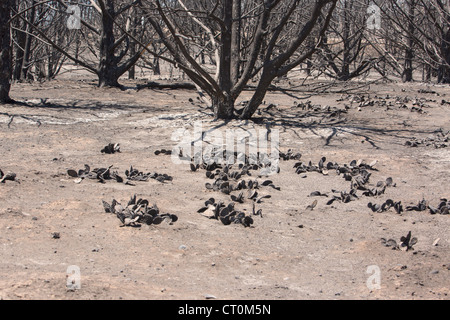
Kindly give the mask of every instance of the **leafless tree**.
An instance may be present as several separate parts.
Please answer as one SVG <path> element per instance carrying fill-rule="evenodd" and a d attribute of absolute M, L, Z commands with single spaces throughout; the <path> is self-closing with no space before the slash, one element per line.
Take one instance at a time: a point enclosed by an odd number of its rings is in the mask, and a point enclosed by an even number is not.
<path fill-rule="evenodd" d="M 414 25 L 416 31 L 411 40 L 416 42 L 423 62 L 437 69 L 438 77 L 438 83 L 450 84 L 450 0 L 415 0 L 417 9 L 419 16 L 419 22 Z"/>
<path fill-rule="evenodd" d="M 12 66 L 11 47 L 10 30 L 9 23 L 13 1 L 14 0 L 2 0 L 0 3 L 0 103 L 7 103 L 12 101 L 9 94 L 11 85 Z"/>
<path fill-rule="evenodd" d="M 337 80 L 346 81 L 360 76 L 370 71 L 373 65 L 379 57 L 371 52 L 370 44 L 366 40 L 366 29 L 368 1 L 354 0 L 340 0 L 333 14 L 333 18 L 331 22 L 324 41 L 318 53 L 322 61 L 317 67 L 321 68 L 324 74 Z"/>
<path fill-rule="evenodd" d="M 450 0 L 399 0 L 397 1 L 378 1 L 383 17 L 383 29 L 373 33 L 380 39 L 384 39 L 384 42 L 372 43 L 374 47 L 383 57 L 396 73 L 403 77 L 403 81 L 413 81 L 413 71 L 419 66 L 425 66 L 428 74 L 427 78 L 431 78 L 431 71 L 434 69 L 439 83 L 450 83 Z"/>
<path fill-rule="evenodd" d="M 239 111 L 239 116 L 244 119 L 251 118 L 262 102 L 273 80 L 286 74 L 309 58 L 321 43 L 323 34 L 327 28 L 337 0 L 319 0 L 313 1 L 291 0 L 287 1 L 273 0 L 219 0 L 215 1 L 151 0 L 143 0 L 141 7 L 146 17 L 158 34 L 160 41 L 167 47 L 168 55 L 164 55 L 164 60 L 177 66 L 210 97 L 216 119 L 230 119 L 236 115 L 235 102 L 251 79 L 258 75 L 259 79 L 252 97 L 244 109 Z M 215 70 L 209 70 L 199 60 L 201 52 L 214 52 Z M 308 48 L 305 44 L 314 30 L 319 30 L 315 45 Z M 206 45 L 202 35 L 208 36 Z M 193 30 L 202 30 L 202 33 L 194 33 Z"/>
<path fill-rule="evenodd" d="M 43 32 L 60 48 L 68 48 L 72 45 L 78 43 L 79 38 L 79 34 L 75 32 L 71 32 L 67 27 L 65 14 L 66 8 L 56 1 L 49 1 L 45 3 L 40 3 L 36 0 L 24 0 L 22 1 L 15 1 L 13 8 L 14 13 L 22 15 L 24 19 L 18 19 L 17 14 L 11 22 L 11 26 L 13 38 L 14 57 L 13 62 L 13 80 L 17 81 L 39 79 L 51 79 L 55 77 L 61 69 L 62 65 L 66 60 L 65 56 L 45 41 L 39 41 L 34 26 L 38 27 Z"/>
<path fill-rule="evenodd" d="M 118 79 L 134 65 L 141 55 L 141 50 L 130 55 L 133 40 L 126 33 L 132 31 L 132 16 L 139 0 L 83 0 L 78 3 L 84 7 L 81 17 L 75 17 L 81 21 L 80 29 L 71 32 L 79 34 L 77 40 L 83 40 L 83 44 L 78 43 L 75 50 L 69 44 L 67 40 L 61 43 L 57 35 L 60 30 L 53 28 L 62 24 L 52 24 L 62 17 L 68 18 L 70 13 L 69 6 L 62 0 L 53 1 L 44 1 L 34 5 L 45 6 L 54 11 L 53 15 L 47 17 L 46 23 L 54 27 L 47 28 L 31 21 L 23 14 L 17 15 L 26 25 L 33 29 L 39 39 L 49 45 L 55 50 L 78 65 L 97 75 L 99 80 L 98 85 L 102 87 L 107 86 L 120 87 Z M 70 35 L 67 31 L 62 34 Z M 33 11 L 31 7 L 26 11 Z M 85 52 L 80 54 L 79 49 Z"/>

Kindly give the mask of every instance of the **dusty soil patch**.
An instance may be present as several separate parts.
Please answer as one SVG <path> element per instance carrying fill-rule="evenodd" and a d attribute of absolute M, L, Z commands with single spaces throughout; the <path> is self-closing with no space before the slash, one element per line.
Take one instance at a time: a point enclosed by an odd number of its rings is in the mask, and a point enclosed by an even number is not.
<path fill-rule="evenodd" d="M 18 178 L 0 185 L 0 242 L 2 247 L 0 269 L 0 298 L 6 299 L 204 299 L 207 294 L 226 299 L 450 299 L 450 216 L 411 211 L 397 215 L 394 210 L 376 214 L 367 207 L 368 201 L 381 204 L 389 198 L 412 206 L 424 198 L 436 206 L 440 198 L 450 199 L 450 148 L 411 147 L 404 144 L 412 138 L 425 139 L 440 129 L 450 130 L 449 105 L 440 102 L 448 98 L 448 87 L 432 86 L 432 93 L 426 85 L 372 85 L 367 93 L 313 95 L 309 104 L 302 97 L 308 93 L 270 93 L 255 122 L 233 121 L 226 124 L 211 122 L 210 110 L 198 102 L 195 91 L 134 89 L 130 82 L 129 90 L 99 89 L 87 82 L 62 80 L 43 84 L 16 84 L 11 96 L 29 106 L 0 106 L 0 170 L 15 172 Z M 316 163 L 324 156 L 330 161 L 345 164 L 353 160 L 378 161 L 371 183 L 392 177 L 397 186 L 376 198 L 363 197 L 349 203 L 336 202 L 327 206 L 327 197 L 309 198 L 312 191 L 348 190 L 349 183 L 333 172 L 326 176 L 308 172 L 305 177 L 295 174 L 294 161 L 282 161 L 280 173 L 270 178 L 282 190 L 266 189 L 273 196 L 260 203 L 264 217 L 255 217 L 251 229 L 238 225 L 223 226 L 219 221 L 208 219 L 196 212 L 210 196 L 230 202 L 229 196 L 207 190 L 204 185 L 208 180 L 203 172 L 191 172 L 189 165 L 175 165 L 169 156 L 153 154 L 156 149 L 173 147 L 172 132 L 178 128 L 192 129 L 195 121 L 202 121 L 204 128 L 220 130 L 231 128 L 280 130 L 280 149 L 285 152 L 290 149 L 300 152 L 303 160 Z M 102 200 L 126 201 L 134 194 L 158 204 L 159 209 L 178 215 L 177 223 L 134 227 L 121 227 L 120 220 L 103 211 Z M 143 172 L 168 173 L 174 181 L 162 183 L 152 179 L 133 186 L 110 182 L 102 184 L 90 179 L 77 184 L 67 174 L 68 169 L 83 168 L 84 164 L 124 171 L 132 165 Z M 419 240 L 412 251 L 396 251 L 382 245 L 381 238 L 398 240 L 410 231 Z M 68 291 L 66 287 L 66 269 L 72 265 L 80 266 L 81 290 Z M 366 282 L 372 274 L 367 273 L 368 266 L 378 266 L 381 272 L 381 289 L 369 289 Z M 99 151 L 109 143 L 120 143 L 121 153 L 106 154 Z M 315 198 L 319 202 L 313 210 L 304 210 Z M 251 213 L 251 203 L 248 199 L 241 207 Z M 417 110 L 416 97 L 425 99 Z M 53 232 L 59 232 L 60 238 L 51 237 Z"/>

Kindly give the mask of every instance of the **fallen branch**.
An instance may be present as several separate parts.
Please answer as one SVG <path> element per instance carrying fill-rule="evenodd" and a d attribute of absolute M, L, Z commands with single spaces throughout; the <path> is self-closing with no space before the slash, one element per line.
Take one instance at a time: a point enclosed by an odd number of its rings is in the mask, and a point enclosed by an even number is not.
<path fill-rule="evenodd" d="M 196 86 L 192 83 L 187 82 L 173 83 L 165 83 L 149 82 L 145 84 L 141 84 L 137 85 L 137 89 L 140 90 L 145 88 L 156 89 L 174 89 L 172 90 L 180 89 L 193 90 L 197 90 Z"/>

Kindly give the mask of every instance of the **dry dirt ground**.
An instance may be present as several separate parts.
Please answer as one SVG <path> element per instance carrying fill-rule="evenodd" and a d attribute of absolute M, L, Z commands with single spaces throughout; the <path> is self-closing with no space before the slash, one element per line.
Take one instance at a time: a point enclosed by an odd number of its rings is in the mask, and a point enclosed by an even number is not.
<path fill-rule="evenodd" d="M 368 202 L 380 204 L 389 199 L 402 202 L 404 207 L 416 204 L 423 199 L 436 206 L 441 198 L 450 199 L 450 149 L 421 145 L 414 148 L 404 144 L 413 138 L 422 139 L 436 136 L 436 129 L 450 130 L 450 103 L 449 86 L 389 83 L 373 85 L 345 93 L 335 93 L 351 87 L 333 87 L 323 93 L 309 96 L 308 90 L 321 84 L 314 83 L 301 87 L 302 92 L 270 92 L 255 121 L 232 121 L 226 124 L 211 121 L 210 110 L 198 101 L 196 91 L 136 89 L 135 83 L 126 83 L 128 90 L 97 89 L 94 81 L 59 80 L 40 84 L 14 84 L 11 96 L 25 105 L 0 105 L 0 170 L 17 173 L 16 180 L 0 184 L 0 299 L 169 299 L 278 299 L 450 299 L 450 216 L 409 210 L 398 215 L 393 209 L 379 213 L 368 209 Z M 295 175 L 294 160 L 280 162 L 280 173 L 269 177 L 281 191 L 265 187 L 260 193 L 272 195 L 257 206 L 262 209 L 262 217 L 254 216 L 254 224 L 249 229 L 240 224 L 224 225 L 219 221 L 207 218 L 197 212 L 210 197 L 231 203 L 229 195 L 205 189 L 206 178 L 204 171 L 192 172 L 187 164 L 174 164 L 170 156 L 153 154 L 160 148 L 172 149 L 176 144 L 170 137 L 179 127 L 192 130 L 195 121 L 201 121 L 204 129 L 215 129 L 222 133 L 231 128 L 280 130 L 280 151 L 293 150 L 302 154 L 302 161 L 316 163 L 324 156 L 330 161 L 348 165 L 353 160 L 378 161 L 370 179 L 372 185 L 391 176 L 396 185 L 377 197 L 362 197 L 349 203 L 336 202 L 327 206 L 328 197 L 309 198 L 311 192 L 318 191 L 332 195 L 331 190 L 349 190 L 349 183 L 332 171 L 327 176 L 314 172 L 303 175 Z M 135 194 L 157 204 L 161 211 L 176 214 L 179 219 L 176 223 L 124 228 L 115 216 L 104 211 L 101 200 L 126 202 Z M 88 178 L 77 184 L 67 173 L 68 169 L 83 169 L 85 164 L 95 167 L 109 167 L 122 173 L 132 166 L 144 172 L 168 173 L 174 181 L 162 183 L 152 179 L 130 185 L 109 181 L 103 184 Z M 419 240 L 411 251 L 394 250 L 381 244 L 380 238 L 399 240 L 410 231 Z M 81 289 L 68 291 L 66 284 L 68 266 L 79 266 Z M 121 153 L 105 154 L 99 151 L 109 143 L 120 143 Z M 240 208 L 251 213 L 251 200 L 246 199 Z M 305 210 L 316 198 L 318 202 L 314 210 Z M 369 103 L 359 103 L 362 95 Z M 245 93 L 241 100 L 248 99 L 250 93 Z"/>

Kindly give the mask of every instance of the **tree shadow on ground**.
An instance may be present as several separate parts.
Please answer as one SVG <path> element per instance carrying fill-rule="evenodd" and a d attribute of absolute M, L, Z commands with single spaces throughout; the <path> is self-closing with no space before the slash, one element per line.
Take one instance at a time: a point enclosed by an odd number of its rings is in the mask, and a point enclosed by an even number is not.
<path fill-rule="evenodd" d="M 432 134 L 436 131 L 430 128 L 429 130 L 416 128 L 410 126 L 396 125 L 383 126 L 377 123 L 376 119 L 351 119 L 346 109 L 326 106 L 327 107 L 316 106 L 309 110 L 307 110 L 297 107 L 284 108 L 280 109 L 274 105 L 270 105 L 265 109 L 261 109 L 258 114 L 254 119 L 245 121 L 244 125 L 251 123 L 258 125 L 264 125 L 268 130 L 277 129 L 281 132 L 287 132 L 289 131 L 300 139 L 299 133 L 311 134 L 324 140 L 324 147 L 331 146 L 333 141 L 337 138 L 338 134 L 346 134 L 361 138 L 361 140 L 368 143 L 375 149 L 380 149 L 380 144 L 381 139 L 389 139 L 395 144 L 404 144 L 405 140 L 415 136 L 420 136 Z M 325 128 L 332 132 L 324 136 L 323 134 Z"/>
<path fill-rule="evenodd" d="M 95 118 L 102 119 L 102 116 L 97 114 L 107 112 L 112 113 L 141 112 L 145 110 L 157 114 L 162 114 L 168 110 L 162 106 L 145 106 L 141 104 L 128 104 L 113 102 L 89 102 L 78 100 L 68 100 L 67 103 L 60 103 L 52 102 L 47 99 L 40 99 L 40 102 L 34 103 L 29 101 L 25 102 L 15 101 L 15 103 L 7 106 L 7 112 L 0 112 L 0 115 L 9 117 L 8 128 L 15 118 L 21 118 L 28 121 L 37 123 L 39 127 L 44 122 L 39 119 L 46 118 L 53 118 L 70 123 L 76 118 L 80 118 L 80 116 L 73 116 L 73 113 L 69 113 L 69 111 L 78 112 Z"/>

